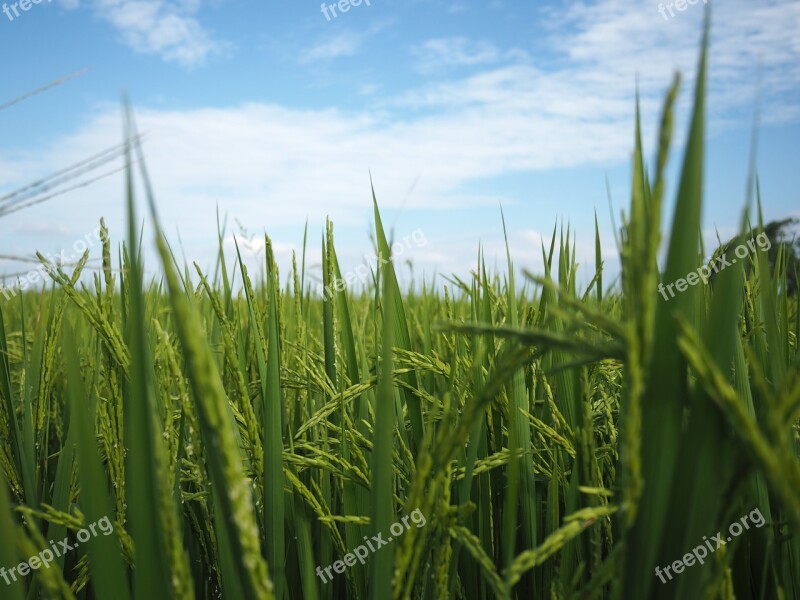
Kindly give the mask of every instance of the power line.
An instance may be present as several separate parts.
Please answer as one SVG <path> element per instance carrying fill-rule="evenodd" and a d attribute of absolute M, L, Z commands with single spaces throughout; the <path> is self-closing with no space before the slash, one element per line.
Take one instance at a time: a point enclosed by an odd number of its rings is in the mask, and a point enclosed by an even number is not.
<path fill-rule="evenodd" d="M 85 68 L 58 79 L 48 84 L 0 105 L 0 110 L 8 108 L 31 97 L 58 86 L 68 81 L 83 75 L 91 69 L 87 67 Z"/>

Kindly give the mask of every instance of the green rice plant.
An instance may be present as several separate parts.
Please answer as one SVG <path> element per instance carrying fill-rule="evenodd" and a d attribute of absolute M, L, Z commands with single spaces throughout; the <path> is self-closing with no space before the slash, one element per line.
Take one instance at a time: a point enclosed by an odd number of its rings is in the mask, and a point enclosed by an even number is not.
<path fill-rule="evenodd" d="M 130 112 L 126 112 L 128 237 L 116 250 L 102 222 L 102 271 L 86 277 L 87 253 L 70 273 L 50 264 L 51 284 L 0 304 L 0 534 L 0 598 L 376 598 L 469 600 L 539 598 L 800 598 L 800 317 L 797 297 L 790 295 L 787 248 L 749 257 L 667 301 L 657 290 L 702 266 L 701 224 L 708 27 L 706 23 L 671 230 L 662 234 L 662 214 L 680 78 L 667 91 L 653 165 L 647 162 L 636 103 L 631 204 L 619 231 L 620 284 L 607 285 L 596 218 L 594 274 L 582 290 L 577 283 L 576 234 L 569 225 L 555 225 L 549 246 L 542 245 L 544 273 L 517 272 L 508 243 L 505 272 L 489 271 L 480 247 L 472 274 L 400 285 L 373 189 L 376 266 L 363 289 L 348 288 L 341 272 L 331 222 L 322 234 L 322 297 L 314 291 L 306 266 L 307 226 L 301 255 L 282 279 L 268 238 L 263 263 L 248 271 L 239 252 L 225 253 L 226 223 L 218 217 L 217 258 L 210 273 L 178 262 L 164 236 Z M 672 565 L 713 535 L 756 510 L 764 519 L 678 574 Z M 136 228 L 134 179 L 142 181 L 162 274 L 145 282 L 143 255 L 152 235 Z M 765 231 L 755 172 L 740 227 L 741 240 Z M 71 546 L 46 568 L 25 568 L 28 558 L 61 541 Z M 73 546 L 81 528 L 108 516 L 114 532 Z M 662 242 L 667 246 L 666 263 L 657 263 Z"/>

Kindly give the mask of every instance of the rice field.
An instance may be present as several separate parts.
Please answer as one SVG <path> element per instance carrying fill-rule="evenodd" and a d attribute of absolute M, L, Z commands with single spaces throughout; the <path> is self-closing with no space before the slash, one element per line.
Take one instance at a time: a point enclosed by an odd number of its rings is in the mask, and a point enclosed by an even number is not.
<path fill-rule="evenodd" d="M 604 277 L 597 231 L 595 276 L 584 290 L 576 286 L 575 232 L 554 230 L 553 244 L 543 247 L 544 273 L 519 275 L 510 252 L 506 271 L 488 271 L 479 246 L 470 277 L 402 287 L 391 262 L 381 263 L 363 292 L 334 284 L 341 277 L 332 224 L 326 230 L 321 258 L 299 254 L 290 273 L 279 273 L 268 238 L 262 277 L 248 272 L 240 256 L 224 252 L 221 226 L 213 272 L 178 262 L 157 220 L 157 191 L 150 188 L 139 146 L 128 146 L 128 239 L 112 239 L 102 227 L 102 270 L 82 278 L 88 252 L 74 270 L 50 266 L 51 286 L 0 302 L 0 539 L 0 597 L 108 599 L 487 599 L 800 598 L 800 380 L 798 299 L 788 294 L 786 255 L 772 263 L 759 251 L 719 272 L 712 283 L 692 286 L 665 302 L 657 288 L 698 270 L 710 250 L 699 245 L 703 179 L 706 51 L 702 53 L 695 90 L 689 135 L 682 155 L 670 156 L 678 79 L 667 93 L 653 160 L 642 146 L 637 113 L 630 204 L 616 240 L 623 269 L 618 282 Z M 762 230 L 761 199 L 752 177 L 752 197 L 741 207 L 741 233 L 749 238 Z M 682 164 L 672 221 L 662 216 L 667 158 Z M 142 177 L 155 228 L 140 233 L 133 194 L 133 177 Z M 375 250 L 388 259 L 391 245 L 375 198 Z M 160 276 L 145 281 L 141 248 L 156 243 Z M 306 263 L 322 259 L 326 295 L 318 295 L 306 274 Z"/>

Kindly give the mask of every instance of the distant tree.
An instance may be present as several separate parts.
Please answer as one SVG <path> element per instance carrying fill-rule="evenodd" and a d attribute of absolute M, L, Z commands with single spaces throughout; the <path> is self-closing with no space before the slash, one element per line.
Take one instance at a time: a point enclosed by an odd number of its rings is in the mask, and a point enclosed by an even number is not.
<path fill-rule="evenodd" d="M 735 249 L 741 245 L 748 246 L 748 241 L 755 239 L 764 232 L 769 241 L 768 258 L 770 272 L 774 273 L 780 251 L 783 250 L 783 254 L 786 265 L 786 279 L 787 293 L 791 296 L 796 294 L 800 288 L 800 241 L 789 229 L 798 223 L 798 218 L 788 218 L 781 221 L 773 221 L 765 225 L 762 229 L 758 228 L 746 234 L 737 235 L 717 248 L 708 264 L 710 269 L 723 255 L 730 263 L 735 257 Z M 718 273 L 713 269 L 709 280 L 713 283 Z M 756 251 L 761 251 L 760 247 L 756 244 Z"/>

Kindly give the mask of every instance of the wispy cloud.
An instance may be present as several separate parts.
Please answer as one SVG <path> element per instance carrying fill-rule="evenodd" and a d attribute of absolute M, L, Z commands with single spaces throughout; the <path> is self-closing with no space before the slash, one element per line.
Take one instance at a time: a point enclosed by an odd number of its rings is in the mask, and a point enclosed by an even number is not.
<path fill-rule="evenodd" d="M 552 47 L 566 56 L 587 94 L 629 87 L 630 82 L 637 78 L 641 89 L 650 94 L 659 94 L 675 67 L 681 67 L 685 75 L 691 75 L 695 61 L 703 12 L 700 4 L 665 21 L 659 13 L 655 2 L 633 8 L 628 0 L 603 0 L 599 1 L 581 1 L 570 4 L 567 10 L 550 10 L 548 22 L 553 32 L 549 40 Z M 797 90 L 800 83 L 800 1 L 796 0 L 728 0 L 714 7 L 711 32 L 710 72 L 713 84 L 709 105 L 719 112 L 740 109 L 753 110 L 757 94 L 762 93 L 766 102 L 764 114 L 767 121 L 797 118 Z M 563 35 L 565 28 L 574 31 L 572 35 Z"/>
<path fill-rule="evenodd" d="M 221 50 L 222 45 L 215 41 L 195 17 L 201 4 L 196 0 L 169 3 L 163 0 L 96 0 L 94 6 L 100 17 L 110 23 L 120 34 L 123 42 L 138 53 L 157 55 L 167 61 L 176 63 L 186 67 L 195 67 L 203 64 L 210 55 Z"/>
<path fill-rule="evenodd" d="M 308 49 L 301 55 L 300 60 L 303 63 L 309 63 L 321 61 L 332 60 L 337 58 L 356 55 L 362 45 L 365 36 L 354 32 L 343 32 L 331 37 L 328 37 L 320 41 Z"/>
<path fill-rule="evenodd" d="M 508 53 L 502 53 L 493 45 L 487 42 L 479 41 L 473 41 L 464 37 L 445 38 L 431 39 L 411 50 L 417 61 L 417 68 L 423 72 L 431 72 L 447 68 L 467 66 L 473 67 L 495 63 L 504 58 L 521 57 L 522 53 L 515 51 Z"/>

